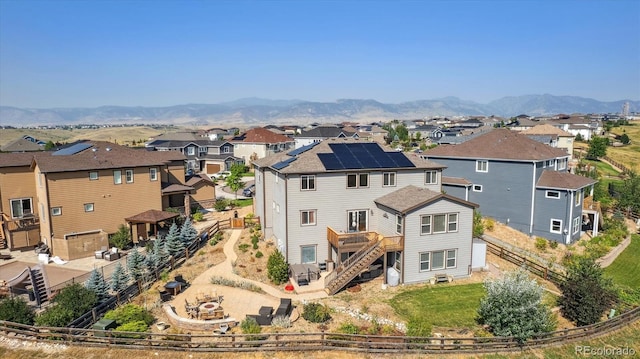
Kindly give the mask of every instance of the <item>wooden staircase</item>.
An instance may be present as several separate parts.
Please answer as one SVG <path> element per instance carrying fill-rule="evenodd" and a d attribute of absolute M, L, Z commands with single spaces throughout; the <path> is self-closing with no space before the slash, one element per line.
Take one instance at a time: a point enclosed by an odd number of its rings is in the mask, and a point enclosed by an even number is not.
<path fill-rule="evenodd" d="M 7 248 L 7 241 L 5 233 L 5 215 L 4 213 L 0 213 L 0 249 L 4 249 Z"/>
<path fill-rule="evenodd" d="M 336 269 L 333 275 L 327 276 L 325 283 L 325 290 L 329 295 L 333 295 L 343 288 L 364 270 L 368 268 L 370 265 L 384 254 L 385 250 L 381 236 L 376 240 L 372 241 L 351 256 Z"/>
<path fill-rule="evenodd" d="M 49 300 L 51 293 L 44 270 L 40 265 L 39 265 L 32 268 L 31 269 L 30 277 L 31 283 L 33 287 L 36 300 L 37 304 L 40 305 L 44 302 Z"/>

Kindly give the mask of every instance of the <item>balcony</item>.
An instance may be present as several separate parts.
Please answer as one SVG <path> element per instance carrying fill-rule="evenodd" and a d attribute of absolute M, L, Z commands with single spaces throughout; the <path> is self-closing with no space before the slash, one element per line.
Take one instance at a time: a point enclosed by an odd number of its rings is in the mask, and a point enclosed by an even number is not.
<path fill-rule="evenodd" d="M 399 251 L 404 249 L 404 237 L 399 235 L 395 236 L 384 237 L 376 232 L 371 231 L 367 232 L 339 233 L 330 227 L 327 227 L 327 239 L 332 246 L 340 250 L 340 252 L 352 252 L 356 251 L 372 241 L 381 241 L 380 245 L 387 251 Z"/>

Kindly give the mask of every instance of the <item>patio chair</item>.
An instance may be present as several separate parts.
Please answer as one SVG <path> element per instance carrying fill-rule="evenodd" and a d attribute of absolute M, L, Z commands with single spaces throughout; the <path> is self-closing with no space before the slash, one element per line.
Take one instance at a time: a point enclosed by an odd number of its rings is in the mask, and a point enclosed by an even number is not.
<path fill-rule="evenodd" d="M 168 291 L 164 290 L 166 291 L 159 291 L 160 297 L 162 302 L 165 302 L 171 300 L 171 295 Z"/>
<path fill-rule="evenodd" d="M 181 283 L 183 288 L 185 288 L 188 284 L 188 283 L 183 277 L 180 273 L 178 276 L 177 274 L 174 278 L 175 281 Z"/>
<path fill-rule="evenodd" d="M 219 325 L 219 330 L 220 334 L 226 334 L 226 332 L 230 329 L 228 324 L 227 323 L 223 323 Z"/>

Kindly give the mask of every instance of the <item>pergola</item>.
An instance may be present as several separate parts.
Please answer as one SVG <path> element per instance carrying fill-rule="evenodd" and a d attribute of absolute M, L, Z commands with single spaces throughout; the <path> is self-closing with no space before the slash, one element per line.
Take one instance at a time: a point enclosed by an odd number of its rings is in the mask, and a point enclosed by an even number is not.
<path fill-rule="evenodd" d="M 152 231 L 154 236 L 157 236 L 157 228 L 159 223 L 167 221 L 181 215 L 179 213 L 156 210 L 152 209 L 124 219 L 129 223 L 130 230 L 130 234 L 133 239 L 133 224 L 137 225 L 138 238 L 143 237 L 143 236 L 140 230 L 144 224 L 144 230 L 143 234 L 145 239 L 147 238 L 146 224 L 151 224 Z"/>

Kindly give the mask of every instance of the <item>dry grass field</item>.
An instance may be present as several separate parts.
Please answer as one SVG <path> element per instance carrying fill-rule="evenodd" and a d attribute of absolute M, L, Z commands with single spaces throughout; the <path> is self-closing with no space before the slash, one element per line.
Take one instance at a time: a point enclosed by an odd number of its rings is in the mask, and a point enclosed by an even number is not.
<path fill-rule="evenodd" d="M 640 173 L 640 123 L 637 121 L 628 126 L 614 127 L 611 132 L 619 135 L 626 134 L 630 137 L 631 144 L 623 147 L 607 147 L 607 156 L 614 160 L 624 164 L 633 170 L 637 173 Z"/>

